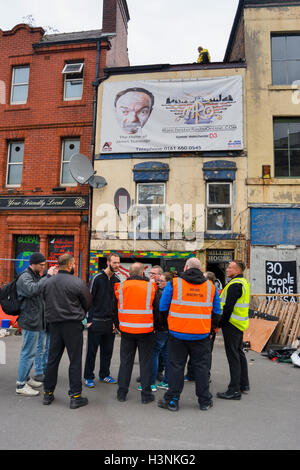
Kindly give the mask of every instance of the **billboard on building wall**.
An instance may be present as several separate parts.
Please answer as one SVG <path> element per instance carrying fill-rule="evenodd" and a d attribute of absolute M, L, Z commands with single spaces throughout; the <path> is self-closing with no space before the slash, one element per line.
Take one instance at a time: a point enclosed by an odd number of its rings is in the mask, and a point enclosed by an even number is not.
<path fill-rule="evenodd" d="M 242 75 L 200 79 L 172 80 L 156 80 L 121 82 L 105 82 L 103 86 L 100 150 L 99 154 L 120 153 L 167 152 L 234 150 L 243 149 L 243 90 Z"/>

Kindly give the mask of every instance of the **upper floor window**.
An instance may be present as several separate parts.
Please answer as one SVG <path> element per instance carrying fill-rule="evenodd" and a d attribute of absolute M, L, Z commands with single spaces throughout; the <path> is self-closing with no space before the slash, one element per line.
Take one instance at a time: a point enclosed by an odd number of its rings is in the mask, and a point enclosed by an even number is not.
<path fill-rule="evenodd" d="M 77 183 L 72 176 L 70 172 L 69 166 L 70 160 L 73 154 L 79 153 L 80 149 L 80 138 L 76 139 L 64 139 L 62 143 L 62 150 L 61 173 L 61 185 L 65 186 L 66 185 L 70 186 L 71 185 L 77 185 Z"/>
<path fill-rule="evenodd" d="M 275 119 L 273 124 L 274 128 L 274 155 L 275 177 L 300 177 L 300 119 L 287 119 Z"/>
<path fill-rule="evenodd" d="M 136 226 L 137 238 L 144 238 L 161 239 L 164 231 L 165 221 L 165 183 L 137 183 L 137 202 L 136 211 L 137 209 Z"/>
<path fill-rule="evenodd" d="M 30 69 L 29 66 L 14 66 L 13 69 L 12 80 L 11 95 L 10 104 L 23 104 L 27 102 L 29 83 L 29 73 Z"/>
<path fill-rule="evenodd" d="M 232 183 L 226 182 L 215 182 L 211 183 L 207 183 L 207 231 L 216 232 L 228 232 L 232 230 Z"/>
<path fill-rule="evenodd" d="M 7 186 L 20 186 L 22 178 L 23 161 L 24 151 L 24 142 L 21 141 L 17 142 L 10 142 L 8 148 L 7 171 L 7 175 L 6 182 Z"/>
<path fill-rule="evenodd" d="M 83 61 L 78 63 L 67 63 L 64 67 L 62 73 L 64 76 L 64 100 L 79 100 L 82 98 L 83 84 L 83 71 L 84 65 Z"/>
<path fill-rule="evenodd" d="M 295 81 L 300 79 L 300 34 L 287 34 L 283 35 L 272 35 L 271 39 L 272 61 L 272 85 L 278 85 L 291 84 Z"/>

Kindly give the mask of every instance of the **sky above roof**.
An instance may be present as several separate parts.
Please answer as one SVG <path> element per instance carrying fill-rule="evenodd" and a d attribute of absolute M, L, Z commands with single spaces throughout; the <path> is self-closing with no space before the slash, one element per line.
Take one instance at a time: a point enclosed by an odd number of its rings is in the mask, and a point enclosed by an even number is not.
<path fill-rule="evenodd" d="M 160 64 L 164 63 L 175 64 L 196 62 L 198 55 L 197 49 L 200 44 L 209 50 L 213 62 L 223 61 L 227 44 L 238 4 L 238 0 L 127 0 L 130 15 L 128 45 L 130 64 L 135 65 Z M 35 26 L 51 27 L 55 33 L 101 29 L 102 25 L 102 0 L 52 0 L 48 2 L 37 0 L 12 0 L 3 2 L 0 19 L 0 29 L 5 30 L 11 29 L 17 24 L 25 22 L 30 15 Z"/>

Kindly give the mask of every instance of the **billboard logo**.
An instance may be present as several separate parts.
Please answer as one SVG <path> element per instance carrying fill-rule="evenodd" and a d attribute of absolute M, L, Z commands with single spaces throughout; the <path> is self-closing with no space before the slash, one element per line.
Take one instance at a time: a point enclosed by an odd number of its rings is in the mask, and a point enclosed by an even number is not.
<path fill-rule="evenodd" d="M 102 148 L 102 151 L 111 152 L 112 150 L 112 142 L 105 142 Z"/>

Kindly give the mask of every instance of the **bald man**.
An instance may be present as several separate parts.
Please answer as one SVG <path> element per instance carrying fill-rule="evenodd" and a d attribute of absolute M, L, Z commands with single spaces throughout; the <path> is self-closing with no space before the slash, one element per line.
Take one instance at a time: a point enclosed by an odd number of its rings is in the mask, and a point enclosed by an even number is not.
<path fill-rule="evenodd" d="M 129 272 L 130 276 L 127 280 L 115 286 L 114 319 L 115 324 L 121 332 L 120 359 L 120 364 L 118 378 L 118 388 L 117 397 L 118 401 L 122 402 L 126 401 L 133 368 L 136 351 L 138 348 L 139 354 L 141 385 L 141 398 L 142 404 L 148 404 L 154 400 L 154 396 L 151 390 L 152 358 L 152 352 L 154 344 L 154 320 L 158 313 L 154 311 L 153 306 L 158 303 L 157 296 L 157 289 L 156 284 L 145 279 L 143 275 L 145 266 L 141 263 L 133 263 Z"/>
<path fill-rule="evenodd" d="M 184 369 L 189 355 L 195 375 L 196 395 L 198 399 L 200 410 L 208 410 L 212 405 L 212 396 L 209 390 L 209 374 L 211 350 L 210 343 L 211 332 L 217 327 L 221 312 L 220 299 L 214 285 L 205 278 L 201 270 L 200 261 L 196 258 L 189 258 L 186 263 L 183 275 L 168 282 L 161 297 L 159 308 L 161 312 L 169 311 L 168 318 L 169 333 L 168 354 L 168 380 L 169 390 L 164 394 L 164 399 L 158 401 L 158 406 L 176 412 L 179 408 L 179 401 L 184 385 Z"/>

